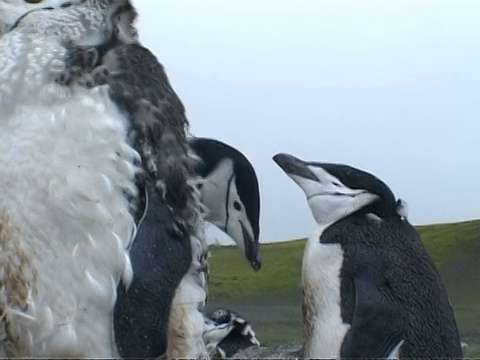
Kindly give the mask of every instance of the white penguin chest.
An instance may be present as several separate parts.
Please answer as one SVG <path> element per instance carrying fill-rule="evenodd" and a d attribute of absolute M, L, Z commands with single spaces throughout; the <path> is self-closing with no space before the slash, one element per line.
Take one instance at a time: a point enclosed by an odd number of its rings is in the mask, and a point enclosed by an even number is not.
<path fill-rule="evenodd" d="M 340 348 L 346 333 L 351 326 L 343 323 L 341 316 L 340 273 L 343 263 L 343 250 L 339 244 L 320 244 L 320 236 L 327 226 L 319 226 L 312 234 L 307 242 L 304 254 L 302 268 L 302 279 L 304 294 L 303 301 L 307 311 L 304 316 L 305 356 L 309 358 L 338 358 L 340 354 Z"/>
<path fill-rule="evenodd" d="M 126 141 L 125 121 L 111 104 L 103 105 L 99 92 L 91 90 L 91 94 L 76 95 L 62 105 L 58 104 L 49 107 L 25 105 L 10 116 L 0 116 L 0 169 L 2 176 L 0 183 L 0 214 L 8 213 L 14 226 L 20 231 L 4 240 L 10 248 L 23 249 L 21 260 L 32 274 L 31 279 L 24 281 L 25 295 L 22 299 L 22 310 L 12 301 L 0 301 L 7 314 L 0 322 L 0 354 L 7 349 L 9 355 L 23 357 L 111 357 L 116 355 L 112 340 L 113 329 L 112 315 L 116 297 L 116 285 L 128 262 L 127 247 L 133 231 L 134 223 L 125 193 L 132 193 L 135 170 L 133 163 L 135 154 Z M 9 269 L 10 263 L 2 258 L 0 269 Z M 7 279 L 21 276 L 22 265 L 15 274 L 10 274 Z"/>

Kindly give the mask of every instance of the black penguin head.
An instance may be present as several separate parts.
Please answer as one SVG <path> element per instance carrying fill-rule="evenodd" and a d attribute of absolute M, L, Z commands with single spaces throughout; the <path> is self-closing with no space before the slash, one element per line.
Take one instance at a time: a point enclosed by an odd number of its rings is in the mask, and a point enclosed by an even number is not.
<path fill-rule="evenodd" d="M 399 217 L 395 198 L 388 186 L 374 175 L 347 165 L 315 162 L 305 162 L 291 155 L 282 153 L 274 156 L 273 159 L 285 173 L 297 183 L 304 192 L 314 217 L 319 224 L 328 225 L 359 211 L 363 211 L 374 214 L 380 218 Z"/>
<path fill-rule="evenodd" d="M 204 317 L 209 331 L 203 335 L 205 342 L 209 341 L 212 346 L 210 347 L 215 347 L 218 353 L 220 353 L 222 358 L 230 358 L 239 351 L 246 349 L 252 346 L 260 346 L 260 342 L 257 338 L 255 333 L 250 324 L 246 319 L 234 311 L 222 307 L 211 312 Z M 216 329 L 213 331 L 211 324 L 216 324 Z M 219 336 L 224 334 L 226 335 L 222 338 Z M 228 334 L 225 329 L 228 329 Z"/>
<path fill-rule="evenodd" d="M 199 188 L 202 194 L 202 201 L 208 211 L 207 220 L 229 235 L 243 251 L 247 259 L 255 271 L 261 270 L 261 260 L 259 256 L 259 233 L 260 203 L 259 186 L 255 170 L 247 158 L 238 150 L 217 140 L 205 138 L 192 138 L 190 142 L 191 148 L 201 160 L 195 172 L 203 178 L 199 184 Z"/>
<path fill-rule="evenodd" d="M 234 327 L 236 325 L 232 322 L 219 323 L 212 319 L 204 316 L 204 331 L 202 335 L 204 341 L 206 345 L 208 350 L 212 351 L 212 350 L 217 348 L 218 344 L 230 334 Z"/>

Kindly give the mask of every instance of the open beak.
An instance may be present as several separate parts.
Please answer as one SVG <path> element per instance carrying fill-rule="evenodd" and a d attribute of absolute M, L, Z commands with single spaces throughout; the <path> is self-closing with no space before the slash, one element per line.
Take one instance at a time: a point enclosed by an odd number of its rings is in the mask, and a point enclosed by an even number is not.
<path fill-rule="evenodd" d="M 240 223 L 243 235 L 245 254 L 246 257 L 255 272 L 258 272 L 261 268 L 262 263 L 259 254 L 259 246 L 258 241 L 256 241 L 252 238 L 247 230 L 240 220 Z"/>
<path fill-rule="evenodd" d="M 315 181 L 318 181 L 318 179 L 308 167 L 308 164 L 301 160 L 289 154 L 284 153 L 280 153 L 273 156 L 273 159 L 278 166 L 287 174 L 291 176 L 295 176 Z"/>

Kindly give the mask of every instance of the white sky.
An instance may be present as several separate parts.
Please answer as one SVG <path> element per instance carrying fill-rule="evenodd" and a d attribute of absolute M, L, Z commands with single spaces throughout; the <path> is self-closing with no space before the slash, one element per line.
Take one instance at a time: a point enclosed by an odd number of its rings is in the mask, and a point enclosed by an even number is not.
<path fill-rule="evenodd" d="M 262 201 L 261 242 L 265 242 L 307 236 L 313 231 L 314 223 L 302 192 L 270 159 L 276 152 L 287 152 L 306 160 L 346 163 L 374 173 L 390 185 L 395 194 L 408 202 L 410 221 L 415 224 L 457 221 L 480 217 L 480 168 L 478 159 L 480 152 L 480 1 L 404 0 L 375 1 L 303 0 L 136 0 L 142 42 L 154 52 L 165 67 L 172 84 L 184 103 L 195 135 L 217 138 L 238 148 L 253 162 L 259 178 Z"/>

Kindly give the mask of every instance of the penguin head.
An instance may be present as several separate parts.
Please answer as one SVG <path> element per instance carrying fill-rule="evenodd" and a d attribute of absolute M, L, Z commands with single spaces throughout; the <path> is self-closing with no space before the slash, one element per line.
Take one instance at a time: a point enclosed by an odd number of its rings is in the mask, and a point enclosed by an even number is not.
<path fill-rule="evenodd" d="M 198 187 L 202 195 L 202 201 L 207 210 L 206 220 L 213 224 L 230 236 L 242 250 L 254 270 L 258 271 L 261 267 L 261 260 L 259 256 L 259 233 L 260 203 L 259 186 L 255 170 L 247 158 L 238 150 L 217 140 L 205 138 L 192 138 L 189 145 L 201 160 L 195 170 L 201 178 Z"/>
<path fill-rule="evenodd" d="M 214 344 L 215 346 L 225 338 L 231 331 L 234 328 L 234 324 L 226 322 L 224 323 L 218 323 L 213 320 L 208 318 L 204 316 L 204 327 L 203 338 L 206 344 Z"/>
<path fill-rule="evenodd" d="M 217 352 L 222 354 L 221 358 L 230 358 L 239 351 L 254 346 L 260 346 L 260 343 L 250 323 L 243 317 L 234 311 L 226 308 L 218 308 L 205 316 L 206 322 L 210 321 L 215 324 L 220 328 L 226 326 L 227 324 L 232 326 L 228 334 L 227 334 L 219 341 L 215 345 Z"/>
<path fill-rule="evenodd" d="M 73 2 L 78 2 L 79 0 L 4 0 L 0 0 L 0 36 L 8 32 L 19 20 L 30 12 L 45 9 L 60 7 L 64 6 Z"/>
<path fill-rule="evenodd" d="M 316 162 L 305 162 L 289 154 L 279 153 L 272 158 L 282 170 L 304 191 L 310 208 L 317 223 L 321 225 L 328 225 L 359 211 L 373 214 L 382 219 L 393 217 L 399 218 L 402 211 L 397 209 L 404 203 L 397 203 L 393 194 L 387 185 L 375 176 L 371 174 L 344 164 L 320 163 Z"/>

